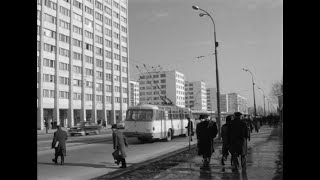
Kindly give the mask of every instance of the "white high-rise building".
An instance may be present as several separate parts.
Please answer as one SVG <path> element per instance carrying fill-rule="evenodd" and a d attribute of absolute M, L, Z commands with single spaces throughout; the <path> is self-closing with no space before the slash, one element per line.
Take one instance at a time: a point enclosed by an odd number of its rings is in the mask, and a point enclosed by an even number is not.
<path fill-rule="evenodd" d="M 174 104 L 180 107 L 185 107 L 185 94 L 184 85 L 185 79 L 183 74 L 175 70 L 171 71 L 159 71 L 147 73 L 143 75 L 141 74 L 139 79 L 140 101 L 141 103 L 162 104 L 165 102 L 169 103 L 166 97 L 170 99 Z"/>
<path fill-rule="evenodd" d="M 186 100 L 186 107 L 191 107 L 192 110 L 207 111 L 207 94 L 206 83 L 205 83 L 202 81 L 197 81 L 191 82 L 187 81 L 185 82 Z"/>
<path fill-rule="evenodd" d="M 247 99 L 243 97 L 238 94 L 234 93 L 229 93 L 228 96 L 228 112 L 234 113 L 235 112 L 240 112 L 246 114 L 248 113 L 247 103 Z"/>
<path fill-rule="evenodd" d="M 54 124 L 60 124 L 65 127 L 71 127 L 78 122 L 87 121 L 96 122 L 100 120 L 112 124 L 124 119 L 128 105 L 129 93 L 128 95 L 129 81 L 129 64 L 128 9 L 128 0 L 37 0 L 37 7 L 37 85 L 37 129 L 43 129 L 45 120 Z"/>
<path fill-rule="evenodd" d="M 130 106 L 134 106 L 138 104 L 139 104 L 139 82 L 134 81 L 130 81 Z"/>

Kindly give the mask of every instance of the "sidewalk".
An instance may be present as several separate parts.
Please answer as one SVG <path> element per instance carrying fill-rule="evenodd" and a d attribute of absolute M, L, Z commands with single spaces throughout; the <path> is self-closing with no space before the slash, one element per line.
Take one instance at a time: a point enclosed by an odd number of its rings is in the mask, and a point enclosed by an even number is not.
<path fill-rule="evenodd" d="M 210 170 L 201 170 L 200 167 L 202 164 L 202 159 L 200 156 L 196 156 L 187 163 L 182 163 L 161 173 L 154 177 L 154 179 L 271 179 L 277 179 L 282 176 L 282 168 L 279 171 L 279 167 L 282 167 L 282 141 L 279 137 L 281 136 L 281 125 L 276 128 L 264 126 L 262 126 L 259 131 L 259 133 L 251 133 L 251 141 L 248 142 L 247 167 L 247 171 L 242 171 L 240 166 L 238 171 L 233 171 L 231 167 L 230 160 L 230 154 L 225 164 L 227 165 L 223 166 L 220 163 L 221 156 L 221 152 L 222 144 L 215 146 L 215 151 L 211 158 L 210 166 Z"/>

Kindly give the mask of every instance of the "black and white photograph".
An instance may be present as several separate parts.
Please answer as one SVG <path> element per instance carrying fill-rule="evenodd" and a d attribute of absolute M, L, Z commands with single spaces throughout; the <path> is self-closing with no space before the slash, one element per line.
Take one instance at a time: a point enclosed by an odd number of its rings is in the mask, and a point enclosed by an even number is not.
<path fill-rule="evenodd" d="M 37 102 L 36 117 L 33 121 L 37 132 L 36 175 L 38 180 L 137 180 L 156 179 L 199 180 L 204 179 L 227 180 L 283 180 L 283 68 L 283 0 L 37 0 Z"/>

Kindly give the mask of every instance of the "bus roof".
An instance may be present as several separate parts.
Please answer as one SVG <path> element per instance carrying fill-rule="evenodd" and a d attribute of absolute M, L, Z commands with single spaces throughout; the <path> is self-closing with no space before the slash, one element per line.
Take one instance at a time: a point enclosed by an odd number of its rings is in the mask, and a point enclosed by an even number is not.
<path fill-rule="evenodd" d="M 147 104 L 140 104 L 138 105 L 129 107 L 128 110 L 131 109 L 159 109 L 157 105 Z"/>

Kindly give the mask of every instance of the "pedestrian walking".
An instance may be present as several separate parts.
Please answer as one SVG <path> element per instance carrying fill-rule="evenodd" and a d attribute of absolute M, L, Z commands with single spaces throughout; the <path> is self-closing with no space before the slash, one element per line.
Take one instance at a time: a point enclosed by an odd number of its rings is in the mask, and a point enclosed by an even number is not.
<path fill-rule="evenodd" d="M 48 133 L 49 128 L 49 124 L 48 121 L 45 121 L 46 134 L 47 133 Z"/>
<path fill-rule="evenodd" d="M 61 129 L 61 125 L 57 125 L 57 131 L 54 132 L 54 136 L 53 138 L 52 145 L 51 147 L 55 149 L 55 158 L 51 160 L 56 164 L 57 164 L 58 156 L 61 156 L 61 165 L 65 164 L 64 163 L 64 156 L 66 156 L 66 141 L 68 137 L 66 132 L 65 131 Z"/>
<path fill-rule="evenodd" d="M 202 155 L 203 159 L 203 165 L 199 168 L 202 169 L 209 169 L 209 165 L 211 158 L 212 153 L 214 152 L 213 141 L 217 134 L 217 127 L 215 122 L 213 121 L 209 121 L 208 117 L 209 116 L 205 114 L 201 114 L 200 117 L 201 120 L 204 120 L 197 124 L 196 131 L 197 137 L 198 155 Z"/>
<path fill-rule="evenodd" d="M 240 118 L 242 114 L 243 113 L 237 112 L 234 113 L 234 118 L 229 124 L 229 130 L 230 148 L 231 158 L 233 169 L 238 169 L 239 165 L 238 158 L 240 155 L 241 159 L 241 166 L 244 171 L 246 168 L 246 159 L 247 149 L 248 129 L 246 123 L 240 119 Z"/>
<path fill-rule="evenodd" d="M 226 118 L 226 122 L 221 128 L 221 135 L 223 143 L 222 144 L 222 154 L 221 163 L 224 167 L 225 163 L 225 161 L 226 161 L 229 154 L 229 147 L 230 145 L 229 140 L 230 142 L 229 138 L 229 134 L 228 136 L 229 130 L 229 123 L 232 119 L 232 115 L 228 115 Z"/>
<path fill-rule="evenodd" d="M 188 123 L 187 127 L 184 128 L 187 128 L 188 134 L 189 137 L 190 135 L 190 140 L 193 141 L 192 138 L 193 134 L 194 136 L 193 123 L 189 117 L 186 119 L 188 119 Z"/>
<path fill-rule="evenodd" d="M 112 128 L 113 134 L 112 132 L 113 142 L 114 151 L 119 152 L 119 156 L 116 160 L 115 158 L 115 163 L 119 165 L 121 161 L 122 166 L 119 168 L 126 168 L 126 157 L 125 146 L 128 147 L 128 144 L 126 138 L 121 131 L 118 130 L 117 124 L 113 124 L 111 128 Z"/>

